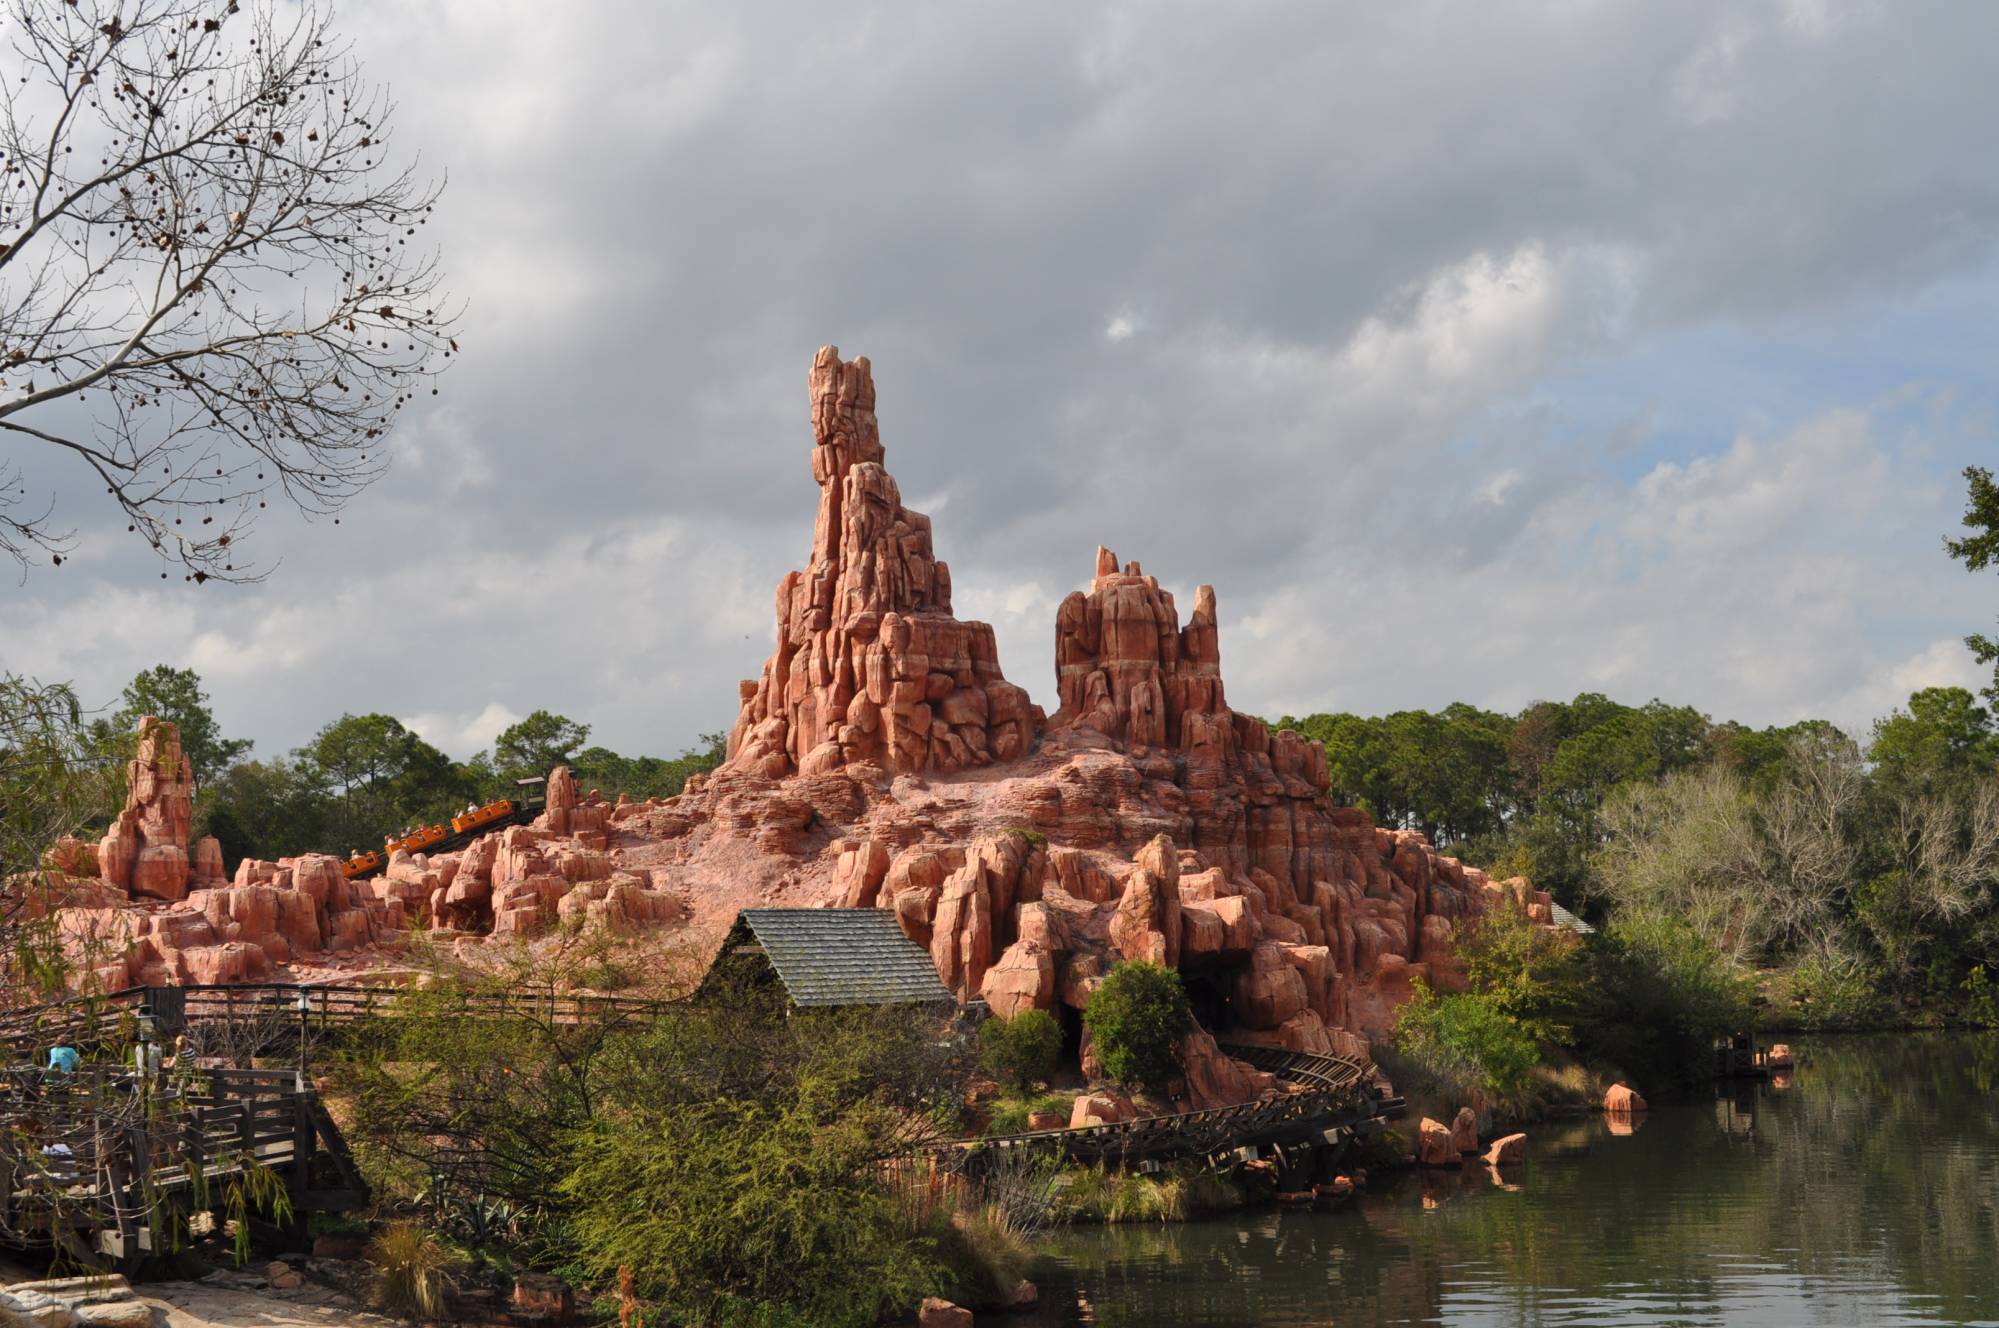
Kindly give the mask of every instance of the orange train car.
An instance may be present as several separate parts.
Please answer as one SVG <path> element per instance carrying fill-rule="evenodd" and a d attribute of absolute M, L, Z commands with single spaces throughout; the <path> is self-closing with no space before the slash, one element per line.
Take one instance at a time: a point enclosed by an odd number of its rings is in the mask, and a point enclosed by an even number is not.
<path fill-rule="evenodd" d="M 472 810 L 453 818 L 450 823 L 454 834 L 463 834 L 478 828 L 510 817 L 515 810 L 515 804 L 510 800 L 503 799 Z"/>
<path fill-rule="evenodd" d="M 384 842 L 384 857 L 391 857 L 399 850 L 415 853 L 430 847 L 449 837 L 450 833 L 443 824 L 433 824 L 426 826 L 421 826 L 405 836 L 386 838 Z"/>
<path fill-rule="evenodd" d="M 349 879 L 364 877 L 381 870 L 397 850 L 414 853 L 511 820 L 523 805 L 507 798 L 465 811 L 444 824 L 421 826 L 404 835 L 386 837 L 381 851 L 353 852 L 342 865 L 343 875 Z"/>

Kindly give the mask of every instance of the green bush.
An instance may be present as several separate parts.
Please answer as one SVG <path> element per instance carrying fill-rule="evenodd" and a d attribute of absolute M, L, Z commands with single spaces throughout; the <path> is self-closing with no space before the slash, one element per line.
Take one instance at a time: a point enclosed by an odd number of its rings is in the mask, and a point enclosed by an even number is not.
<path fill-rule="evenodd" d="M 1045 1010 L 1027 1009 L 1009 1019 L 991 1018 L 980 1027 L 980 1053 L 982 1066 L 997 1079 L 1019 1090 L 1027 1090 L 1035 1081 L 1047 1079 L 1054 1069 L 1061 1049 L 1061 1030 L 1055 1018 Z"/>
<path fill-rule="evenodd" d="M 895 1115 L 862 1106 L 823 1112 L 810 1086 L 801 1100 L 788 1106 L 749 1101 L 672 1104 L 624 1119 L 601 1122 L 566 1141 L 574 1165 L 557 1190 L 573 1206 L 572 1235 L 580 1263 L 594 1277 L 607 1281 L 628 1266 L 645 1295 L 670 1311 L 674 1322 L 755 1325 L 867 1325 L 918 1302 L 956 1277 L 941 1255 L 942 1235 L 912 1232 L 908 1215 L 876 1171 L 881 1139 L 895 1128 Z"/>
<path fill-rule="evenodd" d="M 1966 1023 L 1985 1028 L 1999 1028 L 1999 986 L 1989 978 L 1983 965 L 1974 965 L 1960 987 L 1965 999 L 1961 1008 L 1962 1017 Z"/>
<path fill-rule="evenodd" d="M 1535 1038 L 1491 996 L 1476 994 L 1439 994 L 1422 982 L 1416 983 L 1414 999 L 1401 1010 L 1396 1029 L 1396 1050 L 1445 1081 L 1479 1088 L 1496 1097 L 1509 1098 L 1521 1092 L 1540 1057 Z"/>
<path fill-rule="evenodd" d="M 1173 1047 L 1193 1026 L 1193 1018 L 1178 971 L 1136 960 L 1115 966 L 1091 997 L 1084 1014 L 1096 1057 L 1106 1074 L 1120 1083 L 1154 1086 L 1162 1083 L 1177 1070 Z"/>
<path fill-rule="evenodd" d="M 1583 953 L 1593 999 L 1575 1027 L 1576 1046 L 1589 1059 L 1620 1067 L 1642 1082 L 1688 1081 L 1708 1074 L 1714 1042 L 1751 1024 L 1751 982 L 1687 924 L 1675 918 L 1653 915 L 1617 921 L 1588 939 Z"/>
<path fill-rule="evenodd" d="M 1801 961 L 1784 976 L 1782 987 L 1786 1015 L 1800 1027 L 1811 1030 L 1844 1030 L 1878 1028 L 1888 1019 L 1890 1012 L 1882 974 L 1875 966 L 1817 956 Z"/>

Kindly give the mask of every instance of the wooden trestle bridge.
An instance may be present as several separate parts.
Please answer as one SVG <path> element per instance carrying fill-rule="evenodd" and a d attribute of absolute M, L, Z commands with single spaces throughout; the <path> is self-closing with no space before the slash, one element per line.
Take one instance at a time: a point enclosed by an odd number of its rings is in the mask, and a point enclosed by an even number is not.
<path fill-rule="evenodd" d="M 930 1149 L 946 1167 L 972 1175 L 1028 1156 L 1122 1169 L 1189 1159 L 1218 1163 L 1228 1155 L 1251 1158 L 1267 1148 L 1283 1159 L 1302 1148 L 1314 1157 L 1338 1159 L 1358 1136 L 1378 1127 L 1379 1120 L 1401 1113 L 1404 1101 L 1377 1088 L 1372 1065 L 1351 1058 L 1295 1052 L 1271 1047 L 1224 1044 L 1221 1051 L 1287 1082 L 1293 1090 L 1270 1099 L 1199 1111 L 1072 1128 L 1060 1128 L 952 1142 Z"/>

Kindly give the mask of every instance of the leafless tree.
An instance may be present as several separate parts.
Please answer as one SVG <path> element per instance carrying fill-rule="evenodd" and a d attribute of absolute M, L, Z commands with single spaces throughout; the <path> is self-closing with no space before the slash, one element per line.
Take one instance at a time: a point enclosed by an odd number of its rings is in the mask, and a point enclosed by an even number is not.
<path fill-rule="evenodd" d="M 435 254 L 419 241 L 439 185 L 387 159 L 392 103 L 366 82 L 323 8 L 281 0 L 4 0 L 0 29 L 11 52 L 0 90 L 0 422 L 15 446 L 0 453 L 0 546 L 25 568 L 41 553 L 60 563 L 76 536 L 55 522 L 55 499 L 29 496 L 22 461 L 32 447 L 62 450 L 100 482 L 137 535 L 192 581 L 256 579 L 240 540 L 274 497 L 310 515 L 333 514 L 386 469 L 385 433 L 456 350 Z"/>

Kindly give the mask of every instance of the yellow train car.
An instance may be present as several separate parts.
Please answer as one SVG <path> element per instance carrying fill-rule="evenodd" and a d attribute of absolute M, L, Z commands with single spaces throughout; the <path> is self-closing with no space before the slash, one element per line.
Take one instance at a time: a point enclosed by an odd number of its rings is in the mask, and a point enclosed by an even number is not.
<path fill-rule="evenodd" d="M 371 850 L 364 852 L 354 852 L 342 866 L 343 875 L 350 880 L 373 873 L 383 864 L 383 855 Z"/>
<path fill-rule="evenodd" d="M 512 815 L 516 806 L 511 800 L 501 800 L 472 810 L 453 818 L 450 824 L 454 834 L 463 834 L 483 826 L 503 820 Z"/>

